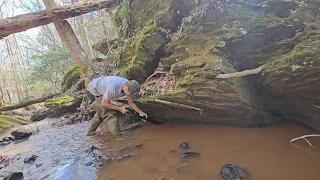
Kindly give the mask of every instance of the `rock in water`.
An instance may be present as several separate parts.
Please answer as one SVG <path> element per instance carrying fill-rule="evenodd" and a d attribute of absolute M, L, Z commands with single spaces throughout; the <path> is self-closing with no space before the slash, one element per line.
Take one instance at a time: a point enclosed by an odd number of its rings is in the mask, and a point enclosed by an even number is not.
<path fill-rule="evenodd" d="M 185 143 L 181 143 L 180 146 L 181 147 L 185 149 L 188 149 L 189 147 L 189 146 L 188 142 L 183 142 Z"/>
<path fill-rule="evenodd" d="M 21 172 L 16 172 L 12 173 L 4 178 L 3 180 L 23 180 L 24 178 L 23 173 Z"/>
<path fill-rule="evenodd" d="M 225 165 L 221 171 L 221 176 L 226 180 L 243 180 L 247 178 L 248 176 L 248 172 L 247 172 L 239 167 L 233 164 L 227 164 L 229 165 Z"/>
<path fill-rule="evenodd" d="M 24 159 L 24 163 L 30 163 L 30 164 L 34 162 L 38 156 L 37 155 L 33 155 L 29 158 L 26 158 Z"/>
<path fill-rule="evenodd" d="M 11 132 L 11 135 L 15 137 L 16 139 L 20 139 L 28 137 L 31 135 L 32 135 L 32 131 L 28 129 L 22 128 L 19 129 Z"/>
<path fill-rule="evenodd" d="M 187 153 L 182 153 L 181 155 L 181 159 L 185 159 L 189 157 L 196 157 L 200 156 L 200 153 L 196 152 L 185 152 Z"/>

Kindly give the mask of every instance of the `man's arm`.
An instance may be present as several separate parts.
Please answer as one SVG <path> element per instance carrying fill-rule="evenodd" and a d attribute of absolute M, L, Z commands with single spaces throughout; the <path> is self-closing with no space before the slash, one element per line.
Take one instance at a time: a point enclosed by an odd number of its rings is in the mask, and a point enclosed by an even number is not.
<path fill-rule="evenodd" d="M 127 96 L 127 101 L 130 107 L 140 114 L 144 116 L 148 117 L 148 115 L 138 108 L 138 107 L 132 100 L 130 96 Z"/>
<path fill-rule="evenodd" d="M 106 108 L 109 109 L 117 110 L 124 114 L 129 110 L 124 109 L 127 107 L 125 106 L 120 106 L 122 107 L 114 105 L 107 100 L 103 97 L 102 98 L 101 105 Z"/>

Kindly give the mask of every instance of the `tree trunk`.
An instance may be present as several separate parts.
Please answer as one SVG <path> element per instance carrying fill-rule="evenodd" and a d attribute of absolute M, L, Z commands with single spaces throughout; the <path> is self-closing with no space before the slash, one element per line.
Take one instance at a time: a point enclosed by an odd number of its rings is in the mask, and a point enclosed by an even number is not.
<path fill-rule="evenodd" d="M 54 6 L 47 6 L 53 9 L 42 10 L 38 12 L 25 14 L 20 15 L 4 19 L 0 19 L 0 39 L 1 39 L 11 34 L 24 31 L 32 28 L 44 25 L 55 22 L 60 22 L 61 20 L 87 13 L 92 11 L 115 6 L 119 4 L 121 0 L 101 0 L 97 1 L 91 0 L 93 1 L 85 1 L 77 3 L 70 5 L 53 8 Z"/>
<path fill-rule="evenodd" d="M 3 92 L 1 86 L 0 88 L 0 106 L 4 106 L 5 104 Z"/>
<path fill-rule="evenodd" d="M 64 21 L 59 21 L 54 23 L 54 25 L 61 39 L 61 40 L 70 54 L 71 58 L 78 68 L 83 77 L 84 81 L 85 79 L 86 85 L 89 81 L 90 75 L 92 71 L 91 67 L 93 67 L 90 62 L 90 60 L 86 54 L 80 43 L 71 26 L 67 20 L 62 20 Z M 44 3 L 47 8 L 55 8 L 59 6 L 54 0 L 43 0 Z"/>
<path fill-rule="evenodd" d="M 6 106 L 0 107 L 0 112 L 3 111 L 7 111 L 17 109 L 24 107 L 26 107 L 30 105 L 46 101 L 46 100 L 54 97 L 55 96 L 59 95 L 60 94 L 56 94 L 52 95 L 36 99 L 24 102 L 25 103 L 22 103 L 10 106 Z"/>

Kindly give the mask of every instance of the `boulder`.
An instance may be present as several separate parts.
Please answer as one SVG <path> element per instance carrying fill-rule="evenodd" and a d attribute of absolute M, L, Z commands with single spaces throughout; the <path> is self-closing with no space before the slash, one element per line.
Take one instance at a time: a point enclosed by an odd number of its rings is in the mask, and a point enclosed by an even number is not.
<path fill-rule="evenodd" d="M 25 128 L 21 128 L 16 130 L 15 130 L 11 132 L 11 135 L 15 137 L 17 139 L 21 139 L 29 137 L 31 134 L 32 136 L 32 131 L 29 129 Z"/>
<path fill-rule="evenodd" d="M 51 99 L 46 100 L 44 104 L 45 107 L 50 109 L 54 111 L 54 113 L 50 116 L 57 116 L 70 112 L 76 112 L 78 107 L 80 106 L 82 99 L 80 98 L 75 98 L 67 95 L 63 95 L 61 96 L 55 97 Z"/>
<path fill-rule="evenodd" d="M 21 172 L 16 172 L 12 173 L 4 178 L 3 180 L 23 180 L 24 178 L 23 173 Z"/>
<path fill-rule="evenodd" d="M 247 172 L 236 165 L 232 164 L 227 164 L 229 165 L 225 165 L 221 171 L 221 173 L 220 173 L 222 177 L 226 180 L 243 180 L 247 179 L 249 174 L 247 173 L 249 172 Z"/>
<path fill-rule="evenodd" d="M 165 30 L 152 25 L 147 27 L 134 38 L 126 43 L 125 44 L 122 50 L 121 62 L 119 66 L 120 70 L 120 76 L 124 76 L 130 79 L 134 78 L 141 83 L 145 81 L 153 72 L 157 68 L 160 59 L 163 55 L 164 47 L 166 40 L 166 35 Z"/>
<path fill-rule="evenodd" d="M 276 123 L 282 120 L 290 120 L 320 131 L 320 120 L 319 111 L 320 107 L 319 84 L 319 63 L 320 11 L 320 3 L 313 0 L 300 1 L 268 0 L 201 1 L 195 8 L 194 1 L 167 0 L 163 1 L 148 1 L 138 0 L 131 4 L 126 4 L 112 17 L 118 28 L 126 17 L 131 17 L 131 21 L 128 25 L 128 33 L 134 37 L 128 39 L 123 46 L 121 60 L 119 64 L 120 75 L 132 79 L 136 79 L 141 83 L 157 69 L 160 63 L 164 71 L 168 72 L 164 77 L 175 81 L 171 84 L 167 83 L 154 85 L 149 91 L 156 92 L 144 97 L 137 102 L 141 108 L 154 118 L 163 121 L 177 121 L 219 123 L 234 125 L 259 127 Z M 255 75 L 225 79 L 217 79 L 216 75 L 232 73 L 262 67 L 263 71 Z M 168 42 L 169 30 L 174 31 L 178 30 L 171 38 Z M 131 5 L 132 16 L 126 16 Z M 133 8 L 141 4 L 145 8 Z M 157 99 L 169 102 L 161 104 Z M 172 105 L 179 104 L 184 106 Z"/>
<path fill-rule="evenodd" d="M 34 111 L 30 118 L 30 121 L 38 121 L 42 120 L 46 118 L 55 112 L 52 109 L 44 108 L 45 109 L 41 109 Z"/>
<path fill-rule="evenodd" d="M 20 116 L 10 115 L 8 115 L 0 114 L 0 131 L 8 129 L 14 127 L 15 124 L 25 125 L 31 122 L 27 120 Z"/>
<path fill-rule="evenodd" d="M 76 65 L 72 65 L 69 69 L 67 73 L 63 78 L 63 80 L 61 84 L 61 87 L 63 91 L 67 91 L 69 89 L 74 85 L 81 82 L 78 81 L 81 81 L 81 74 Z"/>

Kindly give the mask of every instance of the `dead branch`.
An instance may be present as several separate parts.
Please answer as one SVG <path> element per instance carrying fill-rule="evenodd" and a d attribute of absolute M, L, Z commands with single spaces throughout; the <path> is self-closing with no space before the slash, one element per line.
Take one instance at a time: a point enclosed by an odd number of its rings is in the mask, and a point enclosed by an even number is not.
<path fill-rule="evenodd" d="M 183 104 L 172 102 L 162 100 L 158 99 L 155 99 L 154 101 L 159 103 L 171 106 L 178 107 L 186 108 L 194 110 L 200 111 L 200 115 L 202 115 L 204 110 L 200 108 L 195 107 Z"/>
<path fill-rule="evenodd" d="M 305 138 L 312 137 L 320 137 L 320 134 L 312 134 L 310 135 L 305 135 L 295 138 L 291 140 L 290 139 L 290 143 L 291 143 L 295 141 L 300 139 L 304 139 L 312 148 L 316 149 L 310 142 L 310 141 Z"/>
<path fill-rule="evenodd" d="M 156 71 L 146 79 L 145 83 L 152 77 L 157 74 L 166 74 L 169 72 L 161 71 Z"/>
<path fill-rule="evenodd" d="M 234 73 L 222 74 L 217 75 L 215 78 L 220 79 L 225 79 L 237 77 L 241 77 L 251 75 L 260 73 L 262 71 L 263 67 L 259 67 L 254 69 L 248 70 L 247 70 L 239 72 Z"/>

